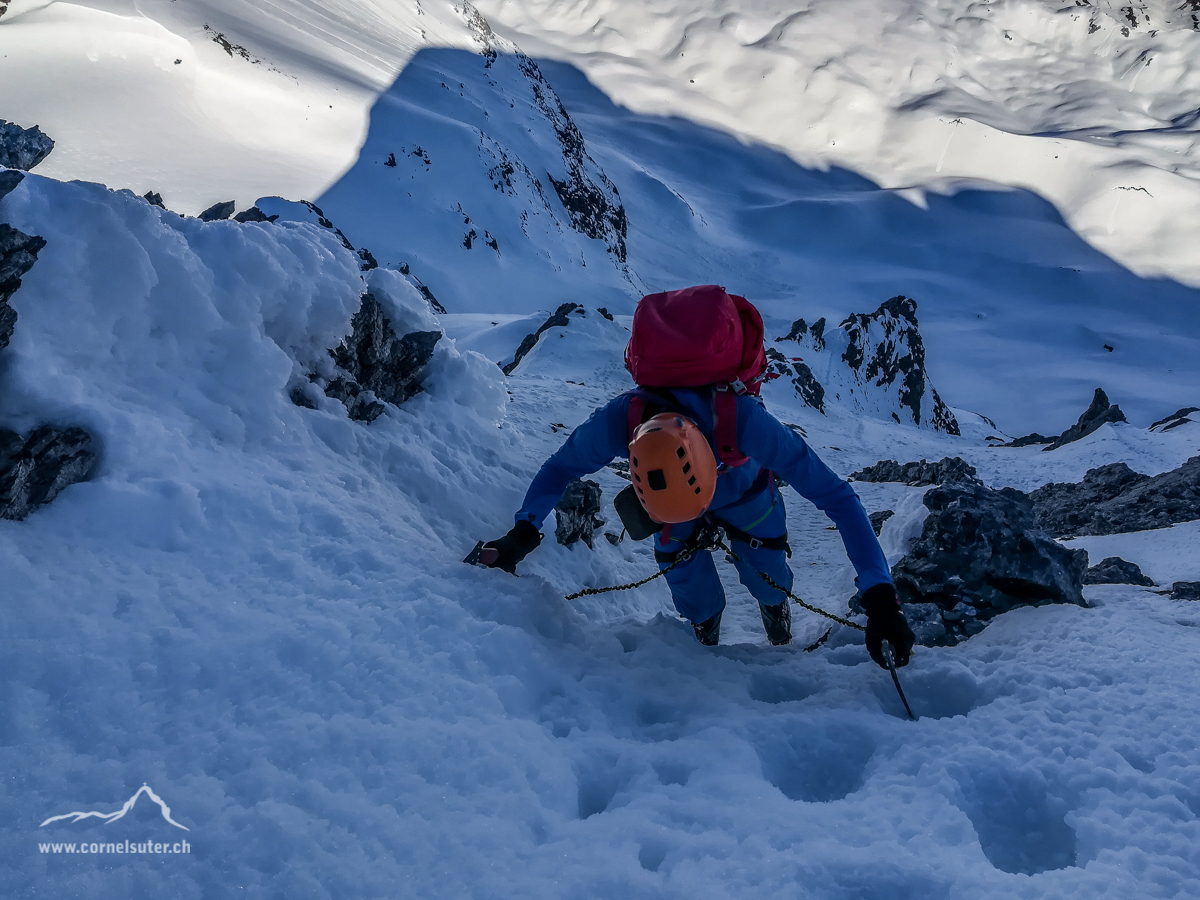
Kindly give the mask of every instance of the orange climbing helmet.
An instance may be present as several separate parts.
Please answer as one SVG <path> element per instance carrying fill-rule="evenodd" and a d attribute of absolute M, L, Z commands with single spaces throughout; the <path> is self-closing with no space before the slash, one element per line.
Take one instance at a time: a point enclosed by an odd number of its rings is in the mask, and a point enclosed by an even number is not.
<path fill-rule="evenodd" d="M 706 511 L 715 493 L 717 473 L 717 463 L 709 443 L 697 425 L 688 417 L 675 413 L 659 413 L 640 425 L 634 431 L 629 446 L 630 475 L 639 500 L 646 511 L 655 521 L 666 524 L 682 523 L 696 519 Z"/>

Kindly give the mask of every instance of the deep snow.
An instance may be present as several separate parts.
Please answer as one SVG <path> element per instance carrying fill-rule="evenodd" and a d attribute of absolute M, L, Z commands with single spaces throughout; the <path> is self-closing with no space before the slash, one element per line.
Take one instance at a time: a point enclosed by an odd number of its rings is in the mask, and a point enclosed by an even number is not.
<path fill-rule="evenodd" d="M 0 521 L 0 766 L 0 891 L 4 896 L 253 897 L 1193 897 L 1200 893 L 1200 754 L 1194 741 L 1200 618 L 1190 606 L 1137 587 L 1088 586 L 1091 606 L 1014 610 L 957 648 L 919 649 L 901 677 L 920 721 L 908 723 L 887 675 L 870 663 L 857 635 L 840 629 L 811 654 L 800 649 L 826 631 L 823 620 L 797 611 L 794 646 L 768 647 L 752 602 L 722 562 L 730 603 L 719 649 L 698 646 L 661 585 L 565 603 L 563 593 L 638 578 L 654 569 L 648 546 L 598 540 L 594 551 L 547 542 L 512 576 L 459 564 L 475 540 L 503 533 L 535 468 L 595 406 L 630 384 L 619 359 L 639 289 L 717 279 L 761 302 L 773 338 L 795 319 L 869 312 L 897 292 L 917 296 L 932 381 L 962 424 L 961 438 L 891 421 L 886 402 L 815 412 L 782 379 L 765 388 L 766 403 L 843 476 L 878 460 L 963 456 L 989 485 L 1030 489 L 1118 459 L 1154 475 L 1200 452 L 1200 425 L 1151 434 L 1146 424 L 1196 399 L 1196 293 L 1178 283 L 1135 276 L 1082 241 L 1091 201 L 1053 208 L 1029 193 L 979 189 L 911 201 L 870 181 L 893 153 L 961 175 L 968 160 L 916 140 L 806 160 L 730 137 L 730 114 L 796 131 L 808 121 L 759 108 L 758 69 L 713 52 L 736 104 L 708 81 L 693 106 L 670 106 L 685 88 L 660 55 L 622 49 L 629 33 L 663 43 L 737 35 L 747 58 L 793 59 L 804 33 L 875 46 L 822 5 L 776 33 L 747 27 L 748 8 L 709 13 L 624 4 L 483 4 L 531 52 L 573 14 L 588 23 L 571 40 L 607 42 L 605 53 L 572 57 L 623 109 L 568 65 L 537 63 L 628 209 L 629 278 L 600 242 L 580 236 L 550 195 L 545 230 L 524 236 L 518 211 L 532 194 L 480 197 L 479 138 L 454 146 L 470 116 L 502 119 L 494 138 L 557 179 L 554 125 L 515 105 L 528 82 L 504 56 L 493 73 L 464 18 L 444 4 L 63 4 L 15 0 L 0 24 L 8 118 L 34 112 L 61 148 L 0 203 L 0 220 L 49 242 L 12 301 L 20 319 L 0 363 L 0 425 L 24 431 L 44 421 L 90 428 L 103 450 L 97 474 L 21 522 Z M 324 365 L 368 287 L 401 329 L 444 327 L 423 393 L 365 426 L 331 400 L 307 410 L 289 401 L 289 387 Z M 42 175 L 156 188 L 191 212 L 216 199 L 313 193 L 352 242 L 411 272 L 361 271 L 359 259 L 300 206 L 273 224 L 203 223 L 151 207 L 132 193 Z M 792 493 L 787 496 L 798 593 L 844 613 L 853 575 L 827 520 Z M 1079 539 L 1070 545 L 1135 561 L 1160 584 L 1197 579 L 1195 523 L 1151 533 Z M 176 841 L 181 834 L 145 799 L 120 821 L 40 822 L 76 810 L 117 811 L 146 782 L 170 807 L 193 851 L 153 857 L 40 853 L 39 842 Z M 461 170 L 429 180 L 414 208 L 392 205 L 387 142 L 431 136 L 465 159 Z M 1098 382 L 1131 417 L 1053 452 L 988 447 L 988 435 L 1066 428 Z M 1117 133 L 1132 113 L 1123 105 L 1071 153 L 1083 183 L 1125 152 L 1145 161 L 1154 135 Z M 857 484 L 867 510 L 896 509 L 880 539 L 893 562 L 921 520 L 920 488 Z M 1063 60 L 1092 40 L 1049 4 L 994 3 L 975 12 L 1062 23 Z M 497 366 L 565 300 L 583 302 L 587 313 L 549 331 L 507 379 Z M 1171 243 L 1153 244 L 1166 213 L 1129 253 L 1143 270 L 1188 274 Z M 359 72 L 356 104 L 305 126 L 300 105 L 345 88 L 345 69 Z M 879 136 L 849 114 L 844 70 L 827 93 L 828 128 Z M 1012 72 L 1059 78 L 1058 55 L 1046 50 L 1006 58 Z M 1190 78 L 1190 33 L 1165 28 L 1153 41 Z M 464 247 L 455 203 L 497 239 L 501 249 Z M 930 3 L 895 4 L 898 34 L 919 34 Z M 121 118 L 95 99 L 113 84 L 139 87 Z M 438 93 L 445 69 L 476 76 L 478 92 Z M 205 19 L 261 63 L 226 54 L 200 26 Z M 1009 78 L 1028 100 L 1053 107 L 1043 81 Z M 411 279 L 456 302 L 436 318 Z M 184 73 L 217 98 L 195 116 Z M 1120 56 L 1119 24 L 1106 15 L 1095 34 Z M 600 471 L 610 529 L 618 475 Z M 284 103 L 288 64 L 309 71 Z M 1100 105 L 1122 84 L 1105 76 L 1095 89 Z M 1172 102 L 1175 83 L 1137 80 Z M 603 73 L 633 68 L 655 76 L 620 80 Z M 989 56 L 964 39 L 962 64 Z M 992 116 L 1015 96 L 992 89 Z M 853 97 L 881 96 L 870 80 Z"/>

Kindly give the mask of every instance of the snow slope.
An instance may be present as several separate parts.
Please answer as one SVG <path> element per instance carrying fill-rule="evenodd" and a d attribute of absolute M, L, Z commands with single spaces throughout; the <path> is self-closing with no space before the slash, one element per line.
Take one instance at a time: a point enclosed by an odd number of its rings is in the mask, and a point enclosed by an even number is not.
<path fill-rule="evenodd" d="M 152 208 L 131 194 L 30 176 L 0 204 L 0 217 L 49 241 L 13 302 L 20 317 L 0 384 L 3 421 L 25 428 L 41 419 L 89 426 L 104 448 L 99 472 L 23 522 L 0 522 L 4 648 L 0 719 L 4 896 L 620 897 L 1188 897 L 1200 890 L 1198 752 L 1190 736 L 1200 705 L 1186 677 L 1200 652 L 1190 608 L 1135 588 L 1089 588 L 1095 607 L 1017 610 L 958 648 L 919 651 L 904 676 L 919 722 L 906 722 L 887 676 L 869 662 L 857 636 L 838 632 L 817 652 L 766 646 L 750 599 L 734 586 L 723 647 L 709 651 L 671 614 L 662 585 L 568 605 L 565 590 L 628 580 L 653 568 L 647 547 L 598 541 L 596 551 L 545 544 L 515 577 L 458 563 L 475 536 L 501 533 L 538 461 L 600 400 L 621 386 L 621 325 L 590 311 L 566 328 L 550 329 L 509 380 L 484 358 L 441 340 L 424 394 L 368 425 L 350 421 L 335 403 L 310 411 L 288 401 L 287 384 L 345 332 L 363 282 L 356 257 L 319 224 L 200 223 Z M 832 410 L 826 417 L 781 391 L 769 401 L 780 416 L 801 426 L 839 471 L 888 452 L 963 449 L 1013 478 L 1030 461 L 1076 476 L 1096 456 L 1169 466 L 1200 443 L 1186 425 L 1164 435 L 1108 425 L 1066 454 L 989 449 L 969 418 L 962 438 Z M 789 511 L 799 589 L 813 601 L 844 610 L 849 570 L 815 511 L 794 500 Z M 169 805 L 192 847 L 187 855 L 54 854 L 50 843 L 178 841 L 182 834 L 146 803 L 118 821 L 39 822 L 75 810 L 114 811 L 145 782 Z M 490 320 L 447 318 L 464 344 L 489 345 Z M 900 500 L 911 489 L 863 484 L 868 508 Z M 392 297 L 396 317 L 419 294 Z M 824 630 L 805 614 L 798 635 Z M 606 497 L 621 482 L 601 472 Z M 1158 578 L 1180 570 L 1165 557 Z"/>
<path fill-rule="evenodd" d="M 890 418 L 897 400 L 821 361 L 833 395 L 821 414 L 784 378 L 764 389 L 765 402 L 843 476 L 879 459 L 965 457 L 989 485 L 1034 488 L 1118 459 L 1153 475 L 1200 453 L 1200 424 L 1152 434 L 1144 426 L 1196 398 L 1200 336 L 1193 269 L 1193 35 L 1166 3 L 1131 4 L 1135 25 L 1113 4 L 911 2 L 480 3 L 498 38 L 467 7 L 438 2 L 13 0 L 0 22 L 0 117 L 43 125 L 60 146 L 0 204 L 0 220 L 48 241 L 12 302 L 20 318 L 0 365 L 0 428 L 83 424 L 102 448 L 98 472 L 22 522 L 0 521 L 0 833 L 0 896 L 430 898 L 435 897 L 1188 898 L 1200 895 L 1200 701 L 1189 678 L 1200 653 L 1193 607 L 1138 588 L 1089 586 L 1090 608 L 1018 609 L 957 648 L 919 649 L 902 677 L 920 721 L 906 721 L 888 676 L 868 661 L 858 633 L 826 632 L 825 619 L 797 612 L 793 647 L 768 647 L 753 602 L 720 562 L 730 600 L 718 649 L 699 647 L 661 585 L 564 602 L 566 592 L 640 579 L 655 568 L 648 546 L 598 539 L 595 551 L 545 542 L 515 577 L 459 564 L 476 539 L 503 534 L 537 465 L 598 405 L 630 384 L 619 360 L 634 299 L 642 291 L 716 280 L 753 297 L 777 339 L 800 317 L 837 323 L 901 293 L 917 299 L 930 383 L 953 409 L 960 437 Z M 399 327 L 444 328 L 422 394 L 365 425 L 328 397 L 312 410 L 290 402 L 291 387 L 324 365 L 369 287 Z M 788 493 L 797 592 L 844 614 L 854 575 L 826 518 Z M 305 206 L 265 200 L 277 223 L 200 222 L 153 208 L 133 194 L 67 178 L 162 191 L 170 206 L 193 214 L 218 199 L 314 198 L 352 243 L 408 275 L 372 270 Z M 1137 561 L 1161 584 L 1196 578 L 1194 526 L 1081 540 L 1071 544 Z M 1132 418 L 1058 450 L 991 448 L 989 435 L 1065 429 L 1100 383 Z M 858 484 L 867 510 L 896 509 L 881 538 L 893 562 L 920 516 L 920 488 Z M 626 210 L 625 260 L 608 233 L 577 217 L 551 179 L 594 189 Z M 189 854 L 54 853 L 53 843 L 177 841 L 185 835 Z M 115 812 L 147 783 L 186 833 L 145 800 L 118 821 L 41 822 L 76 811 Z M 545 334 L 506 379 L 497 366 L 563 302 L 585 307 Z M 606 531 L 619 532 L 609 501 L 625 482 L 602 469 Z M 415 285 L 426 285 L 451 311 L 436 319 Z M 772 340 L 785 357 L 818 349 Z"/>

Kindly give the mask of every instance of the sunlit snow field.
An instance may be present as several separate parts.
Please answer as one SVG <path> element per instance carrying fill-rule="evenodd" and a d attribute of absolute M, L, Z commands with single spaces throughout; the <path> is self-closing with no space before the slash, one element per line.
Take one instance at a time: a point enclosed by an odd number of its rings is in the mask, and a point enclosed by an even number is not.
<path fill-rule="evenodd" d="M 1181 898 L 1200 896 L 1199 611 L 1147 589 L 1087 586 L 1089 606 L 1013 610 L 957 648 L 919 648 L 901 678 L 919 721 L 908 722 L 890 680 L 847 629 L 807 653 L 826 626 L 797 610 L 793 646 L 769 647 L 751 599 L 722 562 L 730 602 L 719 648 L 700 647 L 661 585 L 567 602 L 564 593 L 641 578 L 655 569 L 649 546 L 598 539 L 594 550 L 547 541 L 512 576 L 459 563 L 476 541 L 504 533 L 536 468 L 595 407 L 630 385 L 620 357 L 640 291 L 717 280 L 760 304 L 772 339 L 798 318 L 869 312 L 895 293 L 916 297 L 932 381 L 963 425 L 957 438 L 830 403 L 826 416 L 804 405 L 784 380 L 765 388 L 766 403 L 843 476 L 880 459 L 965 458 L 989 486 L 1031 489 L 1113 461 L 1156 475 L 1200 453 L 1200 424 L 1149 433 L 1150 422 L 1200 399 L 1194 160 L 1183 103 L 1200 49 L 1184 25 L 1123 35 L 1112 15 L 1042 3 L 581 4 L 480 3 L 493 29 L 533 55 L 620 195 L 629 218 L 627 263 L 548 217 L 529 229 L 470 166 L 441 166 L 478 127 L 533 160 L 545 149 L 508 54 L 486 70 L 474 35 L 449 3 L 12 3 L 0 22 L 1 118 L 42 126 L 60 146 L 0 204 L 0 220 L 48 242 L 11 303 L 20 318 L 0 362 L 0 426 L 25 432 L 44 420 L 83 425 L 101 440 L 98 473 L 21 522 L 0 521 L 0 893 L 7 897 L 350 898 L 448 897 Z M 365 289 L 380 297 L 397 329 L 445 329 L 420 395 L 369 424 L 351 421 L 334 400 L 315 410 L 293 405 L 287 388 L 343 337 Z M 827 519 L 787 493 L 797 592 L 844 614 L 854 574 Z M 330 230 L 305 222 L 206 223 L 152 207 L 136 196 L 151 188 L 188 214 L 220 199 L 310 198 L 385 267 L 367 273 Z M 1069 543 L 1136 562 L 1161 585 L 1200 578 L 1200 528 L 1195 524 Z M 1058 450 L 991 448 L 986 437 L 1066 429 L 1101 385 L 1130 417 Z M 880 538 L 895 563 L 922 488 L 858 483 L 867 510 L 902 509 Z M 39 842 L 179 841 L 188 855 L 42 854 Z M 1010 169 L 929 134 L 938 116 L 961 117 L 961 132 L 1002 136 Z M 168 804 L 181 832 L 144 799 L 119 821 L 40 822 L 74 810 L 116 811 L 145 782 Z M 561 302 L 587 311 L 547 333 L 509 378 L 498 368 Z M 1163 182 L 1152 203 L 1110 216 L 1112 183 Z M 386 268 L 407 263 L 449 309 L 437 317 L 409 280 Z M 464 214 L 500 247 L 461 247 Z M 620 531 L 608 502 L 624 482 L 602 469 L 608 531 Z M 204 23 L 245 48 L 256 64 L 215 46 Z M 1130 54 L 1149 49 L 1156 61 L 1131 85 Z M 1068 147 L 1070 179 L 1056 178 L 1049 148 Z M 959 91 L 911 87 L 943 70 Z"/>

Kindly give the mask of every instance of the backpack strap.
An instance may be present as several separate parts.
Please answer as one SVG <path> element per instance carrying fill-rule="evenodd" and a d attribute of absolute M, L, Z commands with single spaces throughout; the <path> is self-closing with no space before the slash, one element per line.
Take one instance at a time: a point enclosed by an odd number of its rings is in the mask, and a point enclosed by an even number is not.
<path fill-rule="evenodd" d="M 739 451 L 737 444 L 737 393 L 727 385 L 716 385 L 713 393 L 714 427 L 714 438 L 720 461 L 730 468 L 740 466 L 749 461 L 748 457 Z"/>

